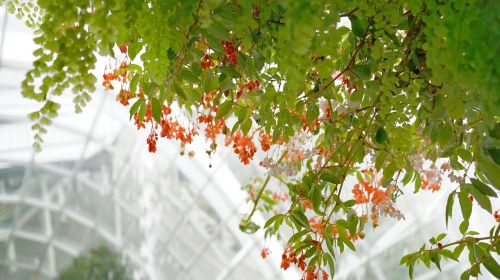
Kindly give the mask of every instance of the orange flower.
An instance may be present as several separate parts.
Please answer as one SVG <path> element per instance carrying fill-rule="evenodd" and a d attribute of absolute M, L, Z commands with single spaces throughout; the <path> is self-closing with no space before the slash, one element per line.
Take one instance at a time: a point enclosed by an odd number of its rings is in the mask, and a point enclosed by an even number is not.
<path fill-rule="evenodd" d="M 261 256 L 264 260 L 270 252 L 268 248 L 263 248 L 261 251 Z"/>
<path fill-rule="evenodd" d="M 241 131 L 237 131 L 234 135 L 227 137 L 225 145 L 227 146 L 233 143 L 233 147 L 234 151 L 239 157 L 241 162 L 246 165 L 252 160 L 255 153 L 256 153 L 256 149 L 255 145 L 252 140 L 252 137 L 247 135 L 242 135 Z"/>
<path fill-rule="evenodd" d="M 312 209 L 312 204 L 310 200 L 306 198 L 301 198 L 300 201 L 301 204 L 304 209 L 304 210 L 311 209 Z"/>
<path fill-rule="evenodd" d="M 259 140 L 261 145 L 261 147 L 264 152 L 269 150 L 272 143 L 272 136 L 267 134 L 263 132 L 261 132 L 259 136 Z"/>

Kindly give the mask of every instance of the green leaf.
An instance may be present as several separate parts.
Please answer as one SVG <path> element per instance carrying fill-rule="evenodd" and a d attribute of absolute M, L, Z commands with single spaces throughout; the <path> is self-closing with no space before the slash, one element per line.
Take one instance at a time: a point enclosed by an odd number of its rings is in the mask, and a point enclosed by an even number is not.
<path fill-rule="evenodd" d="M 459 230 L 461 234 L 465 234 L 469 226 L 469 222 L 468 220 L 464 220 L 464 222 L 463 220 L 459 226 Z"/>
<path fill-rule="evenodd" d="M 146 113 L 146 109 L 147 107 L 145 102 L 142 102 L 139 109 L 138 116 L 139 121 L 141 121 L 141 123 L 144 119 L 145 113 Z"/>
<path fill-rule="evenodd" d="M 330 253 L 330 254 L 334 255 L 334 252 L 332 238 L 332 225 L 330 224 L 329 223 L 325 229 L 325 239 L 327 247 Z"/>
<path fill-rule="evenodd" d="M 468 197 L 468 193 L 463 190 L 461 190 L 458 194 L 459 202 L 464 220 L 469 220 L 472 210 L 472 204 Z"/>
<path fill-rule="evenodd" d="M 490 255 L 486 255 L 483 262 L 483 266 L 495 277 L 498 279 L 500 279 L 500 267 L 494 258 Z"/>
<path fill-rule="evenodd" d="M 470 272 L 467 270 L 463 272 L 460 277 L 460 280 L 469 280 L 470 278 Z"/>
<path fill-rule="evenodd" d="M 384 128 L 383 127 L 379 127 L 377 130 L 376 134 L 375 139 L 377 143 L 381 144 L 385 142 L 388 142 L 388 135 Z"/>
<path fill-rule="evenodd" d="M 492 208 L 491 203 L 488 197 L 482 193 L 471 184 L 465 184 L 461 185 L 464 186 L 467 190 L 470 194 L 471 193 L 481 207 L 486 210 L 490 213 L 492 212 Z"/>
<path fill-rule="evenodd" d="M 448 226 L 448 220 L 451 216 L 452 217 L 453 206 L 454 200 L 455 192 L 452 192 L 448 197 L 446 207 L 446 214 L 445 212 L 446 218 L 446 226 Z"/>
<path fill-rule="evenodd" d="M 494 187 L 498 190 L 500 190 L 500 172 L 498 172 L 500 166 L 496 164 L 492 161 L 485 157 L 480 157 L 478 165 L 480 171 L 484 174 Z"/>
<path fill-rule="evenodd" d="M 436 251 L 432 251 L 431 254 L 431 261 L 435 264 L 437 268 L 441 271 L 440 260 L 439 253 Z"/>
<path fill-rule="evenodd" d="M 357 230 L 358 220 L 359 220 L 357 216 L 355 215 L 351 215 L 349 219 L 348 217 L 349 227 L 349 232 L 352 237 L 356 232 Z"/>
<path fill-rule="evenodd" d="M 302 211 L 296 209 L 292 211 L 292 215 L 301 226 L 307 229 L 311 228 L 310 227 L 309 223 L 307 218 Z"/>
<path fill-rule="evenodd" d="M 305 229 L 303 230 L 302 230 L 292 235 L 289 239 L 287 243 L 287 244 L 291 244 L 294 243 L 300 239 L 301 237 L 309 232 L 309 230 Z"/>
<path fill-rule="evenodd" d="M 474 187 L 482 193 L 488 196 L 497 197 L 497 195 L 495 191 L 493 190 L 487 185 L 477 179 L 473 178 L 472 177 L 471 181 Z"/>
<path fill-rule="evenodd" d="M 161 121 L 161 117 L 162 113 L 161 106 L 160 102 L 155 98 L 153 98 L 152 101 L 152 114 L 155 121 L 159 123 Z"/>
<path fill-rule="evenodd" d="M 247 135 L 250 130 L 252 126 L 252 119 L 250 118 L 246 118 L 241 125 L 241 129 L 243 134 L 246 135 Z"/>
<path fill-rule="evenodd" d="M 358 37 L 363 37 L 365 32 L 366 26 L 359 18 L 353 15 L 352 14 L 349 18 L 351 22 L 351 27 L 354 34 Z"/>
<path fill-rule="evenodd" d="M 363 80 L 369 80 L 371 77 L 371 73 L 369 65 L 363 64 L 359 64 L 351 66 L 352 70 L 354 71 L 357 76 Z"/>
<path fill-rule="evenodd" d="M 383 150 L 378 152 L 377 151 L 375 165 L 376 170 L 381 170 L 386 159 L 388 154 L 385 150 Z"/>
<path fill-rule="evenodd" d="M 342 242 L 348 246 L 352 251 L 356 251 L 356 249 L 354 245 L 351 240 L 350 241 L 347 237 L 345 238 L 341 237 Z"/>
<path fill-rule="evenodd" d="M 459 245 L 454 249 L 453 253 L 455 257 L 456 258 L 458 259 L 463 251 L 464 247 L 465 249 L 465 244 L 461 244 Z"/>
<path fill-rule="evenodd" d="M 320 179 L 324 181 L 329 182 L 333 184 L 338 184 L 342 183 L 342 179 L 340 177 L 330 173 L 324 173 L 320 175 Z"/>
<path fill-rule="evenodd" d="M 269 220 L 265 223 L 264 228 L 266 228 L 270 226 L 279 218 L 283 216 L 283 214 L 278 214 L 274 216 L 269 219 L 267 219 Z"/>
<path fill-rule="evenodd" d="M 234 103 L 232 99 L 228 99 L 230 100 L 227 100 L 221 104 L 220 105 L 216 114 L 216 118 L 222 118 L 226 116 L 230 111 L 231 110 Z"/>
<path fill-rule="evenodd" d="M 446 123 L 440 130 L 438 135 L 438 139 L 437 140 L 441 147 L 447 144 L 452 140 L 453 136 L 453 129 L 451 125 L 452 124 Z"/>
<path fill-rule="evenodd" d="M 131 80 L 130 83 L 130 90 L 133 94 L 134 93 L 136 92 L 138 83 L 140 79 L 140 75 L 136 74 L 135 74 Z"/>
<path fill-rule="evenodd" d="M 335 272 L 334 260 L 333 259 L 331 255 L 325 252 L 324 257 L 325 258 L 329 268 L 329 274 L 331 278 L 332 279 L 333 279 Z"/>
<path fill-rule="evenodd" d="M 459 262 L 458 258 L 456 257 L 452 251 L 445 249 L 441 249 L 440 248 L 439 253 L 445 257 L 453 260 Z"/>
<path fill-rule="evenodd" d="M 128 45 L 128 55 L 132 61 L 133 60 L 134 60 L 137 55 L 141 50 L 143 47 L 144 46 L 140 43 L 132 43 Z"/>
<path fill-rule="evenodd" d="M 254 233 L 260 228 L 258 225 L 251 221 L 242 221 L 239 226 L 241 231 L 245 233 L 252 234 L 250 233 Z"/>
<path fill-rule="evenodd" d="M 447 234 L 446 233 L 443 233 L 439 234 L 436 238 L 436 242 L 438 242 L 445 238 Z"/>
<path fill-rule="evenodd" d="M 140 72 L 142 72 L 142 67 L 136 64 L 128 64 L 125 68 L 129 70 Z"/>
<path fill-rule="evenodd" d="M 190 71 L 187 69 L 183 68 L 182 70 L 181 68 L 179 75 L 181 79 L 191 83 L 199 83 L 199 78 Z"/>
<path fill-rule="evenodd" d="M 139 109 L 145 102 L 145 100 L 143 99 L 139 99 L 131 106 L 130 111 L 130 117 L 129 119 L 133 118 L 132 117 Z"/>
<path fill-rule="evenodd" d="M 313 210 L 317 213 L 321 215 L 325 215 L 324 214 L 320 209 L 322 201 L 322 199 L 321 186 L 317 185 L 316 184 L 313 188 L 312 193 L 311 200 L 313 208 Z"/>

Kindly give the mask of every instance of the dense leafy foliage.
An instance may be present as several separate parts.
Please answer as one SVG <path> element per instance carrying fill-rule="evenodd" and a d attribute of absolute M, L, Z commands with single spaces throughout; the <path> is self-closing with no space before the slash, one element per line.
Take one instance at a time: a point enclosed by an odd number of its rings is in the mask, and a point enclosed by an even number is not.
<path fill-rule="evenodd" d="M 100 280 L 105 279 L 128 280 L 132 279 L 131 276 L 131 272 L 121 263 L 120 256 L 104 245 L 91 250 L 87 253 L 74 259 L 71 265 L 63 270 L 56 279 L 59 280 Z"/>
<path fill-rule="evenodd" d="M 102 86 L 117 93 L 117 100 L 124 105 L 131 103 L 130 114 L 138 128 L 151 130 L 147 143 L 150 151 L 155 153 L 158 137 L 179 140 L 184 149 L 199 133 L 207 137 L 209 156 L 217 149 L 217 138 L 223 136 L 243 163 L 248 165 L 257 151 L 256 140 L 267 155 L 260 164 L 268 170 L 267 178 L 245 186 L 255 206 L 239 226 L 247 233 L 261 228 L 251 220 L 256 210 L 273 210 L 277 204 L 286 205 L 287 210 L 270 218 L 263 227 L 267 234 L 282 237 L 283 227 L 291 228 L 293 234 L 288 240 L 282 263 L 283 270 L 294 264 L 304 271 L 304 278 L 315 279 L 334 274 L 335 252 L 355 248 L 355 241 L 364 236 L 365 227 L 378 225 L 380 215 L 402 220 L 405 216 L 397 208 L 397 198 L 406 192 L 439 191 L 443 182 L 451 181 L 455 186 L 443 208 L 446 225 L 450 218 L 463 220 L 460 229 L 464 238 L 443 244 L 446 234 L 433 238 L 418 251 L 402 258 L 401 263 L 408 266 L 410 278 L 417 263 L 440 265 L 443 259 L 457 260 L 466 248 L 471 267 L 462 273 L 462 280 L 480 274 L 483 267 L 498 277 L 500 273 L 494 255 L 500 252 L 498 216 L 491 205 L 500 188 L 500 135 L 499 52 L 498 1 L 476 0 L 349 1 L 263 0 L 129 1 L 69 1 L 39 0 L 37 6 L 7 0 L 8 10 L 25 18 L 36 34 L 35 42 L 41 47 L 34 53 L 37 58 L 23 83 L 23 96 L 43 103 L 40 110 L 29 115 L 34 120 L 35 148 L 39 149 L 47 126 L 59 111 L 58 96 L 72 90 L 76 110 L 80 111 L 96 88 L 97 79 L 92 73 L 98 55 L 109 56 L 111 61 L 104 71 Z M 481 236 L 467 227 L 472 210 L 489 212 L 496 219 L 489 235 Z M 267 186 L 273 177 L 287 189 L 285 194 L 274 194 Z M 451 217 L 454 202 L 459 204 L 464 217 Z"/>

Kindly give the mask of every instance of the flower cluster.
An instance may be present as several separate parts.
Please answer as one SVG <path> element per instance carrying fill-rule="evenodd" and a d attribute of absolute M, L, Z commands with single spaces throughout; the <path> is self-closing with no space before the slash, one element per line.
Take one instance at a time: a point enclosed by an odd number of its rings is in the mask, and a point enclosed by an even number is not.
<path fill-rule="evenodd" d="M 357 90 L 357 84 L 354 80 L 354 82 L 351 82 L 350 78 L 346 76 L 343 76 L 342 78 L 341 87 L 343 88 L 350 94 L 355 91 Z"/>
<path fill-rule="evenodd" d="M 286 201 L 289 197 L 289 195 L 285 193 L 281 194 L 280 194 L 276 192 L 274 192 L 272 198 L 273 196 L 273 200 L 278 201 Z"/>
<path fill-rule="evenodd" d="M 227 137 L 226 140 L 225 145 L 228 146 L 232 143 L 234 151 L 239 157 L 243 164 L 247 165 L 253 157 L 257 150 L 255 145 L 252 140 L 252 135 L 243 135 L 240 130 L 236 132 L 236 133 Z"/>
<path fill-rule="evenodd" d="M 414 169 L 420 174 L 422 183 L 421 188 L 425 190 L 439 191 L 442 180 L 442 176 L 441 178 L 442 173 L 447 171 L 451 171 L 449 164 L 450 163 L 444 163 L 439 169 L 434 162 L 428 168 L 424 168 L 424 162 L 423 157 L 419 155 L 414 156 L 410 157 L 410 161 Z M 452 182 L 456 179 L 451 177 L 455 175 L 451 172 L 450 173 L 450 178 Z"/>
<path fill-rule="evenodd" d="M 152 128 L 150 134 L 147 139 L 148 149 L 148 151 L 152 153 L 156 152 L 156 141 L 158 140 L 158 136 L 154 128 Z"/>
<path fill-rule="evenodd" d="M 260 82 L 257 80 L 250 81 L 239 85 L 239 88 L 236 94 L 236 98 L 239 99 L 242 95 L 245 89 L 249 91 L 247 92 L 252 92 L 256 89 L 260 87 Z"/>
<path fill-rule="evenodd" d="M 203 70 L 204 70 L 213 66 L 214 64 L 211 58 L 208 54 L 205 54 L 202 59 L 200 63 Z"/>
<path fill-rule="evenodd" d="M 296 253 L 292 250 L 290 246 L 287 246 L 284 251 L 282 255 L 281 268 L 285 270 L 289 268 L 291 264 L 293 264 L 297 265 L 297 267 L 303 271 L 306 269 L 305 257 L 303 253 L 299 258 L 297 258 Z"/>
<path fill-rule="evenodd" d="M 259 135 L 259 141 L 261 145 L 262 150 L 265 152 L 269 150 L 272 144 L 272 136 L 265 133 L 266 132 L 261 131 L 261 132 Z"/>
<path fill-rule="evenodd" d="M 374 226 L 378 225 L 378 219 L 379 215 L 388 216 L 398 220 L 405 219 L 403 215 L 395 206 L 390 197 L 391 193 L 395 192 L 396 186 L 391 184 L 384 188 L 383 189 L 381 180 L 377 180 L 376 172 L 374 168 L 369 168 L 361 171 L 365 178 L 353 186 L 352 192 L 357 204 L 371 204 L 371 212 L 370 217 Z"/>
<path fill-rule="evenodd" d="M 283 173 L 289 176 L 294 176 L 298 174 L 300 170 L 300 165 L 297 163 L 310 158 L 314 155 L 312 150 L 305 149 L 304 147 L 308 136 L 305 132 L 300 132 L 295 135 L 291 138 L 286 146 L 286 155 L 282 161 L 276 161 L 269 157 L 265 157 L 260 163 L 260 165 L 267 169 L 271 176 L 276 176 Z"/>
<path fill-rule="evenodd" d="M 328 279 L 328 273 L 324 269 L 312 267 L 308 268 L 306 267 L 305 256 L 302 252 L 299 258 L 296 254 L 288 245 L 282 255 L 281 268 L 285 270 L 289 268 L 291 264 L 296 265 L 298 269 L 302 270 L 303 272 L 301 280 L 320 280 L 320 279 L 324 280 Z"/>
<path fill-rule="evenodd" d="M 264 260 L 270 253 L 270 252 L 269 248 L 263 248 L 261 251 L 261 256 Z"/>
<path fill-rule="evenodd" d="M 312 230 L 322 236 L 324 236 L 324 232 L 326 224 L 321 218 L 318 222 L 315 217 L 311 217 L 309 220 L 310 225 Z"/>
<path fill-rule="evenodd" d="M 229 61 L 230 64 L 235 65 L 237 64 L 237 49 L 234 47 L 232 42 L 226 41 L 221 41 L 222 46 L 224 47 L 225 57 L 227 61 Z"/>

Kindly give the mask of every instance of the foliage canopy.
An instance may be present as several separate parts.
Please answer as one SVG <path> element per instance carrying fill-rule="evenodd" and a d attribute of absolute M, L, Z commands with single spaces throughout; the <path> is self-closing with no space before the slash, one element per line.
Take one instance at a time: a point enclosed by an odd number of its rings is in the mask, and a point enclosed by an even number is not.
<path fill-rule="evenodd" d="M 104 71 L 103 87 L 110 89 L 117 87 L 117 101 L 130 106 L 130 114 L 138 128 L 152 131 L 146 142 L 151 152 L 156 151 L 157 136 L 179 140 L 184 148 L 197 134 L 204 134 L 210 144 L 208 155 L 216 151 L 218 135 L 223 135 L 245 165 L 251 160 L 257 150 L 255 138 L 268 155 L 260 164 L 269 170 L 261 185 L 247 185 L 254 208 L 241 224 L 242 231 L 254 232 L 260 228 L 250 219 L 256 210 L 269 210 L 283 200 L 287 210 L 270 218 L 263 227 L 267 234 L 280 236 L 281 227 L 289 227 L 294 231 L 283 254 L 282 268 L 287 269 L 291 262 L 304 271 L 304 278 L 313 279 L 334 274 L 335 252 L 355 248 L 355 239 L 364 237 L 364 228 L 369 225 L 376 226 L 380 215 L 400 219 L 404 216 L 395 206 L 398 197 L 412 191 L 439 190 L 442 182 L 449 180 L 455 185 L 444 208 L 446 225 L 451 217 L 454 202 L 458 203 L 463 214 L 460 230 L 462 239 L 443 244 L 446 234 L 434 237 L 418 251 L 403 257 L 400 263 L 408 266 L 411 279 L 416 262 L 439 267 L 443 259 L 457 260 L 467 248 L 471 268 L 463 272 L 461 279 L 477 276 L 483 267 L 498 278 L 500 271 L 493 255 L 500 253 L 499 226 L 496 220 L 488 236 L 479 236 L 467 227 L 472 209 L 491 213 L 498 220 L 490 200 L 495 199 L 500 188 L 500 141 L 499 46 L 500 30 L 498 26 L 499 2 L 484 0 L 341 1 L 299 0 L 238 0 L 64 1 L 40 0 L 37 5 L 3 0 L 11 12 L 26 20 L 36 33 L 35 42 L 41 47 L 34 52 L 36 58 L 22 85 L 24 96 L 42 103 L 40 110 L 30 114 L 35 132 L 35 148 L 39 149 L 46 129 L 59 110 L 58 96 L 73 91 L 76 111 L 80 111 L 96 88 L 97 79 L 92 73 L 99 54 L 113 59 Z M 286 189 L 285 195 L 272 195 L 267 187 L 271 177 L 278 178 Z"/>

